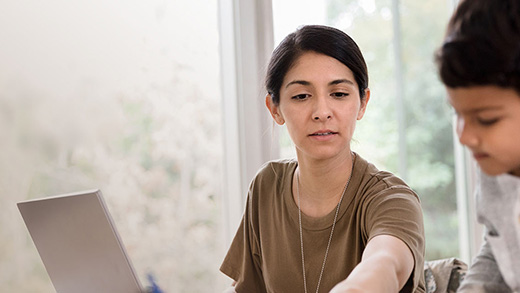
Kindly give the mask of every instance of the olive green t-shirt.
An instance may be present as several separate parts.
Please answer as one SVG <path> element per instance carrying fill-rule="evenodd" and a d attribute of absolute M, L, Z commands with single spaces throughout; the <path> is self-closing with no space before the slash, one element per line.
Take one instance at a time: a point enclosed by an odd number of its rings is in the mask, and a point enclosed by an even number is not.
<path fill-rule="evenodd" d="M 297 160 L 279 160 L 265 164 L 251 183 L 243 219 L 220 269 L 225 274 L 237 281 L 236 292 L 274 292 L 278 293 L 293 292 L 304 292 L 298 214 L 298 207 L 293 198 L 292 187 L 293 174 L 297 166 Z M 413 254 L 415 261 L 413 273 L 401 292 L 424 292 L 424 231 L 422 213 L 418 197 L 401 179 L 388 172 L 380 171 L 357 154 L 351 179 L 340 208 L 320 286 L 320 292 L 329 292 L 336 284 L 345 279 L 361 260 L 362 254 L 369 240 L 378 235 L 389 235 L 397 237 L 407 244 Z M 335 214 L 335 209 L 325 216 L 320 218 L 307 217 L 302 213 L 303 239 L 307 286 L 308 292 L 315 292 L 321 269 Z"/>

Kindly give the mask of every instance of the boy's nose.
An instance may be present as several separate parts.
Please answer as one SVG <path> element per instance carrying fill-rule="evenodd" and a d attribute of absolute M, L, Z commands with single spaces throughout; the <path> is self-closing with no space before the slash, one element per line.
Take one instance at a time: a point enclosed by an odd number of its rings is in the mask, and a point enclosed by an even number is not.
<path fill-rule="evenodd" d="M 461 117 L 457 117 L 457 132 L 459 139 L 460 143 L 469 147 L 474 146 L 478 143 L 478 137 L 475 132 L 474 127 L 463 118 Z"/>

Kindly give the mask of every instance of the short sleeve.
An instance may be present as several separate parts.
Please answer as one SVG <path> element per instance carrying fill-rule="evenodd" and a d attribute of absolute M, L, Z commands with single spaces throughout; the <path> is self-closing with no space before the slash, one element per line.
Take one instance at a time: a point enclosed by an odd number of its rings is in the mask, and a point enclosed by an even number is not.
<path fill-rule="evenodd" d="M 413 276 L 413 284 L 409 281 L 405 286 L 401 292 L 412 292 L 414 287 L 419 289 L 418 285 L 424 283 L 420 280 L 424 279 L 424 255 L 425 251 L 423 219 L 421 206 L 418 198 L 416 194 L 408 188 L 400 186 L 393 186 L 384 190 L 371 198 L 366 210 L 365 231 L 369 240 L 378 235 L 391 235 L 403 241 L 409 248 L 413 255 L 415 262 Z"/>
<path fill-rule="evenodd" d="M 251 192 L 250 192 L 243 218 L 220 269 L 222 272 L 237 282 L 235 289 L 237 293 L 246 292 L 266 292 L 261 267 L 261 263 L 260 254 L 258 250 L 258 240 L 251 219 L 253 215 L 251 204 Z"/>

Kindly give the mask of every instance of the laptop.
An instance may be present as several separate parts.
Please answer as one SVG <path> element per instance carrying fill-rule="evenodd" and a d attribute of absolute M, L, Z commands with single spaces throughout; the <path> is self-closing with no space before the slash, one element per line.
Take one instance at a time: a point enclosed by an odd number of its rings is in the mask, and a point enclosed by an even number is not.
<path fill-rule="evenodd" d="M 138 279 L 101 194 L 100 190 L 86 191 L 26 201 L 17 203 L 19 210 L 51 280 L 57 292 L 91 293 L 96 292 L 125 293 L 144 292 Z"/>

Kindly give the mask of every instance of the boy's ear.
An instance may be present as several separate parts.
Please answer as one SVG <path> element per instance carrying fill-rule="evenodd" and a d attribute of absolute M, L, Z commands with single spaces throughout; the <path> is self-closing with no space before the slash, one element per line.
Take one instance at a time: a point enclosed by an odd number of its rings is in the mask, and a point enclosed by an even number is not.
<path fill-rule="evenodd" d="M 270 94 L 269 93 L 266 97 L 265 103 L 272 117 L 277 124 L 282 125 L 286 122 L 285 121 L 281 112 L 280 111 L 279 106 L 275 105 Z"/>
<path fill-rule="evenodd" d="M 367 107 L 367 105 L 370 99 L 370 89 L 368 88 L 366 89 L 365 90 L 365 96 L 361 101 L 361 103 L 359 111 L 357 116 L 357 120 L 361 120 L 363 117 Z"/>

